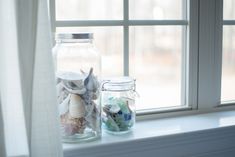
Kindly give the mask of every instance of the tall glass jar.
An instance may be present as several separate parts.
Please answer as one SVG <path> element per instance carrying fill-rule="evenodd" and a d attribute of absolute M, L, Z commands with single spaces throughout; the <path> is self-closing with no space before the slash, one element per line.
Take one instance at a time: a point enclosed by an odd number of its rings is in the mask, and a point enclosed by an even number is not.
<path fill-rule="evenodd" d="M 95 48 L 93 44 L 93 33 L 60 33 L 62 34 L 57 34 L 56 39 L 57 43 L 53 50 L 54 59 L 56 71 L 57 83 L 57 94 L 61 128 L 62 138 L 64 142 L 79 142 L 91 140 L 99 138 L 101 135 L 101 108 L 99 98 L 100 92 L 100 85 L 98 75 L 100 74 L 101 64 L 101 60 L 100 56 L 98 52 Z"/>
<path fill-rule="evenodd" d="M 102 117 L 103 126 L 105 130 L 109 133 L 114 134 L 120 134 L 130 132 L 135 123 L 135 98 L 136 94 L 135 87 L 135 80 L 129 77 L 119 77 L 117 78 L 112 78 L 104 81 L 102 85 Z"/>

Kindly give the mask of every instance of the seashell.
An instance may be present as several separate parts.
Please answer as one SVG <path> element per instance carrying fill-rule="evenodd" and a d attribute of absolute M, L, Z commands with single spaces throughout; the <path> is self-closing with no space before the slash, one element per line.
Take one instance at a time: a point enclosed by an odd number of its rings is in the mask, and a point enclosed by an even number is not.
<path fill-rule="evenodd" d="M 69 92 L 73 94 L 83 94 L 87 91 L 86 90 L 84 83 L 85 78 L 86 80 L 86 75 L 85 75 L 81 73 L 66 72 L 64 73 L 58 73 L 57 76 L 59 78 L 62 80 L 63 84 L 62 84 L 65 89 Z"/>
<path fill-rule="evenodd" d="M 85 106 L 84 102 L 79 95 L 71 94 L 71 96 L 69 106 L 69 113 L 71 117 L 76 118 L 84 117 L 85 115 L 86 109 L 85 111 Z"/>
<path fill-rule="evenodd" d="M 93 68 L 91 68 L 87 77 L 84 81 L 84 83 L 86 87 L 87 90 L 91 91 L 96 92 L 99 86 L 99 84 L 97 79 L 98 78 L 94 76 L 93 72 Z"/>
<path fill-rule="evenodd" d="M 70 99 L 70 95 L 69 95 L 62 101 L 63 102 L 59 104 L 59 112 L 60 116 L 66 114 L 64 113 L 68 112 L 69 108 L 68 104 Z"/>
<path fill-rule="evenodd" d="M 80 86 L 76 86 L 76 85 L 75 81 L 71 81 L 63 80 L 63 87 L 69 92 L 73 94 L 81 94 L 81 95 L 85 93 L 86 92 L 86 88 L 83 86 L 78 87 Z"/>
<path fill-rule="evenodd" d="M 67 113 L 64 115 L 60 116 L 61 120 L 61 131 L 62 135 L 73 135 L 78 133 L 79 134 L 83 134 L 86 127 L 86 122 L 84 118 L 85 117 L 77 118 L 73 118 Z"/>

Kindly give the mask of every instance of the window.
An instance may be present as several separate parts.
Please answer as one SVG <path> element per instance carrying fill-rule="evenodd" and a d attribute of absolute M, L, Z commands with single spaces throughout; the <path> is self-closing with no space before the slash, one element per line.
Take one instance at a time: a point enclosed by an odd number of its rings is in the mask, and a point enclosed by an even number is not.
<path fill-rule="evenodd" d="M 235 100 L 235 91 L 234 93 L 235 85 L 235 36 L 235 10 L 234 5 L 235 7 L 235 1 L 233 0 L 224 0 L 224 6 L 223 17 L 224 21 L 223 32 L 223 52 L 222 71 L 222 82 L 221 101 L 224 103 L 230 103 Z"/>
<path fill-rule="evenodd" d="M 233 5 L 233 0 L 224 0 L 224 30 L 222 30 L 223 24 L 223 0 L 214 1 L 210 0 L 106 0 L 72 0 L 68 1 L 64 0 L 51 0 L 53 30 L 57 32 L 84 31 L 90 31 L 95 33 L 95 44 L 102 53 L 102 68 L 103 76 L 118 76 L 122 75 L 131 76 L 137 79 L 137 90 L 141 96 L 137 100 L 137 108 L 139 112 L 145 114 L 165 111 L 186 110 L 190 110 L 194 109 L 200 112 L 206 110 L 221 107 L 221 101 L 233 100 L 235 97 L 231 84 L 235 77 L 234 67 L 232 68 L 234 60 L 231 56 L 234 51 L 233 37 L 232 32 L 235 31 L 235 26 L 231 26 L 235 20 Z M 118 68 L 114 70 L 109 65 L 111 64 Z M 223 46 L 223 64 L 222 61 L 222 48 Z M 222 45 L 222 36 L 224 40 Z"/>

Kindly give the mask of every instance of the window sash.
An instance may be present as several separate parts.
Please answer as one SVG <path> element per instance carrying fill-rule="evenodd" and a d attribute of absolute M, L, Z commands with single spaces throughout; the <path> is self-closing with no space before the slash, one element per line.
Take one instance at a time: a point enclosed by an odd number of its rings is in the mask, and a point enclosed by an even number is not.
<path fill-rule="evenodd" d="M 196 27 L 194 27 L 193 23 L 197 25 L 197 13 L 198 15 L 197 9 L 188 9 L 193 8 L 198 5 L 198 1 L 192 1 L 188 4 L 188 0 L 184 0 L 182 10 L 183 8 L 183 20 L 129 20 L 129 0 L 123 0 L 123 20 L 80 20 L 64 21 L 55 19 L 55 0 L 51 0 L 51 12 L 54 12 L 51 14 L 52 18 L 51 19 L 54 24 L 52 29 L 55 34 L 55 27 L 76 27 L 107 26 L 123 26 L 123 43 L 124 49 L 123 61 L 124 67 L 123 71 L 125 76 L 129 76 L 129 30 L 130 26 L 156 26 L 160 25 L 169 26 L 169 25 L 176 26 L 187 26 L 183 31 L 183 40 L 182 65 L 183 69 L 182 70 L 182 78 L 184 78 L 181 82 L 182 86 L 181 97 L 181 106 L 177 107 L 177 111 L 180 107 L 183 111 L 185 108 L 189 109 L 196 108 L 196 97 L 193 93 L 198 93 L 193 89 L 197 89 L 190 86 L 196 86 L 195 78 L 191 80 L 190 72 L 193 68 L 195 72 L 195 65 L 188 67 L 188 63 L 192 62 L 196 63 L 198 61 L 193 61 L 195 57 L 191 52 L 193 48 L 197 47 L 197 44 L 193 44 L 196 46 L 191 46 L 192 43 L 197 43 Z M 165 108 L 161 109 L 157 108 L 153 110 L 141 111 L 141 113 L 159 112 L 159 110 L 169 110 Z M 192 32 L 196 32 L 194 36 L 187 35 Z M 190 28 L 187 27 L 191 23 L 192 23 Z M 188 38 L 192 42 L 188 42 Z M 185 81 L 189 79 L 191 81 Z"/>
<path fill-rule="evenodd" d="M 223 0 L 188 0 L 183 7 L 187 6 L 187 14 L 184 14 L 183 20 L 129 20 L 129 0 L 123 0 L 123 20 L 92 20 L 56 21 L 55 16 L 55 0 L 50 0 L 51 10 L 52 32 L 55 33 L 55 27 L 69 27 L 112 26 L 123 26 L 123 37 L 124 53 L 123 57 L 124 71 L 124 75 L 129 75 L 129 27 L 134 26 L 177 25 L 187 26 L 184 32 L 185 32 L 185 46 L 183 64 L 185 69 L 181 69 L 184 70 L 182 84 L 182 104 L 186 104 L 186 106 L 181 106 L 177 108 L 155 109 L 150 111 L 140 111 L 138 115 L 144 115 L 152 113 L 158 113 L 175 111 L 194 110 L 202 111 L 215 109 L 213 108 L 221 107 L 220 97 L 221 91 L 222 49 L 222 25 L 235 25 L 235 20 L 223 20 Z"/>
<path fill-rule="evenodd" d="M 235 20 L 223 20 L 223 25 L 235 25 Z"/>

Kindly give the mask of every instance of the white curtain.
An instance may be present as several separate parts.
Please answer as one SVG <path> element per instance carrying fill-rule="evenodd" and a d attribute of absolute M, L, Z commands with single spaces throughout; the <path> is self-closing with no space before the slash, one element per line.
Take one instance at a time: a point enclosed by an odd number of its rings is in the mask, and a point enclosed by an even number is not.
<path fill-rule="evenodd" d="M 1 98 L 0 101 L 0 157 L 2 157 L 6 156 L 5 147 L 5 140 L 4 136 L 3 121 L 2 113 L 1 104 Z"/>
<path fill-rule="evenodd" d="M 0 157 L 9 156 L 24 157 L 22 156 L 33 157 L 61 157 L 63 156 L 59 130 L 59 125 L 56 101 L 55 80 L 51 51 L 52 45 L 49 14 L 47 0 L 0 0 Z"/>

